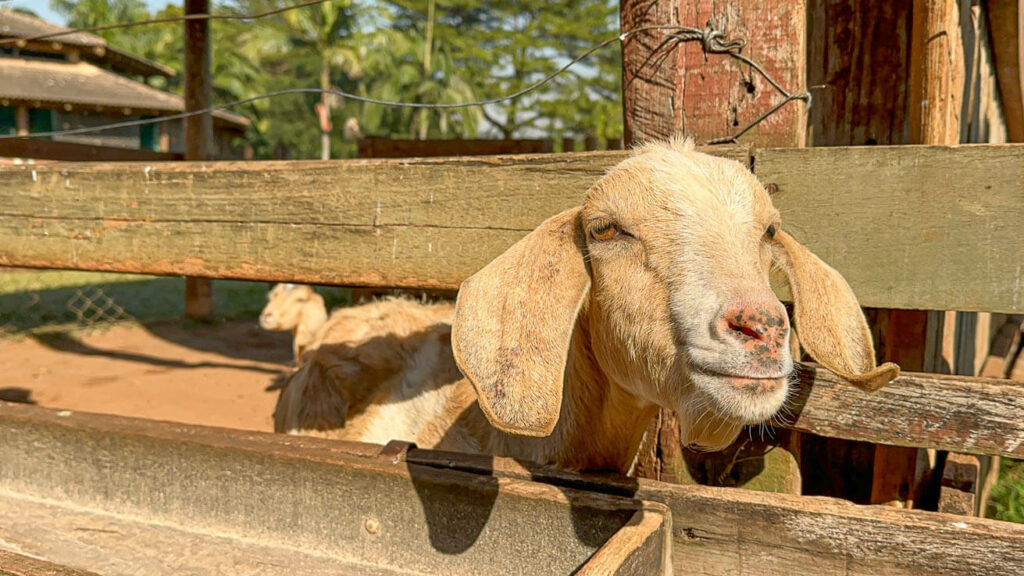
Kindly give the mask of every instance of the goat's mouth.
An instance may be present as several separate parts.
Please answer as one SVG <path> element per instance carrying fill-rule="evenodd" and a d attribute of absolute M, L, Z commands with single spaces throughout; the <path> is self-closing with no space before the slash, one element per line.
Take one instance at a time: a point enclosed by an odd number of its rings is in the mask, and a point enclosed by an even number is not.
<path fill-rule="evenodd" d="M 692 371 L 691 376 L 694 385 L 711 399 L 711 404 L 720 416 L 739 425 L 757 424 L 770 419 L 783 405 L 789 393 L 789 374 L 770 374 L 766 376 L 720 372 L 703 368 Z"/>
<path fill-rule="evenodd" d="M 695 373 L 714 380 L 726 383 L 736 390 L 750 394 L 770 394 L 787 383 L 789 374 L 787 373 L 775 375 L 759 376 L 733 374 L 706 369 L 696 369 Z"/>

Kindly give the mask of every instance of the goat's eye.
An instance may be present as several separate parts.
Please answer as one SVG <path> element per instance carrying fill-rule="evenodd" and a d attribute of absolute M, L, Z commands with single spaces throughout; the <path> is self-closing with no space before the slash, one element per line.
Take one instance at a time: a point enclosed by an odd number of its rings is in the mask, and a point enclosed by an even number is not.
<path fill-rule="evenodd" d="M 609 240 L 617 236 L 620 232 L 619 228 L 614 223 L 608 222 L 601 223 L 592 227 L 590 233 L 592 238 L 596 240 Z"/>
<path fill-rule="evenodd" d="M 766 230 L 765 234 L 769 239 L 773 239 L 775 236 L 776 232 L 776 228 L 774 225 L 769 225 Z"/>

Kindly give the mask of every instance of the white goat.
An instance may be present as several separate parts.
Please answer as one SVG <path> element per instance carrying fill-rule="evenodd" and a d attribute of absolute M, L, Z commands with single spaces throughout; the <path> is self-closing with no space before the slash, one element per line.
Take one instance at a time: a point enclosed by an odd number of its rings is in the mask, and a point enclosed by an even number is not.
<path fill-rule="evenodd" d="M 436 368 L 421 382 L 421 374 L 387 372 L 389 391 L 401 380 L 420 388 L 403 392 L 401 409 L 387 411 L 391 391 L 379 395 L 378 421 L 363 421 L 357 430 L 337 429 L 336 438 L 380 442 L 389 438 L 415 441 L 420 446 L 514 457 L 573 469 L 627 471 L 649 422 L 660 406 L 677 412 L 682 444 L 714 451 L 729 445 L 746 425 L 765 421 L 781 408 L 791 388 L 790 325 L 784 308 L 769 288 L 769 271 L 775 264 L 787 272 L 795 302 L 794 317 L 801 344 L 817 361 L 865 390 L 875 390 L 898 375 L 897 365 L 876 367 L 870 333 L 854 294 L 842 277 L 782 230 L 780 216 L 762 185 L 740 163 L 695 152 L 692 143 L 676 141 L 640 147 L 588 191 L 583 205 L 550 218 L 468 280 L 459 291 L 451 337 L 454 358 L 465 377 L 461 381 L 435 347 L 425 353 Z M 363 399 L 377 378 L 372 362 L 358 358 L 354 364 L 334 364 Z M 350 341 L 351 350 L 370 345 L 375 356 L 389 337 L 376 332 L 368 340 Z M 387 353 L 414 358 L 409 343 L 396 334 Z M 310 428 L 293 408 L 284 429 Z M 425 341 L 445 342 L 446 330 L 433 324 Z M 430 398 L 417 405 L 408 401 L 417 393 Z M 370 428 L 387 432 L 382 436 L 364 434 Z M 322 428 L 335 427 L 338 417 Z"/>
<path fill-rule="evenodd" d="M 275 285 L 268 294 L 268 301 L 259 318 L 259 323 L 262 328 L 271 331 L 291 331 L 293 335 L 293 351 L 296 361 L 314 341 L 318 331 L 327 319 L 327 314 L 323 298 L 309 286 L 283 283 Z"/>

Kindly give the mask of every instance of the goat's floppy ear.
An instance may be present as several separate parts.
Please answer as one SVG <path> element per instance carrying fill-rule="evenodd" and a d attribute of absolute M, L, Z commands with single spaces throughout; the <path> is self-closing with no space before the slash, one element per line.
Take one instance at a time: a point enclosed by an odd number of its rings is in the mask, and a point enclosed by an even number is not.
<path fill-rule="evenodd" d="M 457 364 L 476 389 L 480 406 L 492 425 L 504 432 L 537 437 L 551 434 L 559 418 L 566 361 L 577 315 L 590 287 L 590 279 L 583 255 L 584 245 L 577 207 L 550 218 L 462 284 L 458 294 L 452 332 L 452 345 Z"/>
<path fill-rule="evenodd" d="M 869 391 L 876 391 L 899 375 L 899 366 L 889 363 L 876 367 L 875 354 L 870 331 L 853 291 L 842 276 L 786 233 L 780 230 L 775 235 L 777 258 L 788 276 L 794 302 L 794 318 L 800 342 L 815 360 L 861 389 Z"/>

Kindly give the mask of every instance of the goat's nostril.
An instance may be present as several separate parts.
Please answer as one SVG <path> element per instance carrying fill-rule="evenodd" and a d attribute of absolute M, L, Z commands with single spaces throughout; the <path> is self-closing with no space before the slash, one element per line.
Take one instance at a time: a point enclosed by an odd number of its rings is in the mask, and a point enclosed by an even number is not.
<path fill-rule="evenodd" d="M 762 325 L 751 326 L 744 324 L 737 324 L 732 322 L 728 322 L 728 326 L 731 331 L 740 333 L 749 338 L 757 340 L 764 340 L 768 330 Z"/>

